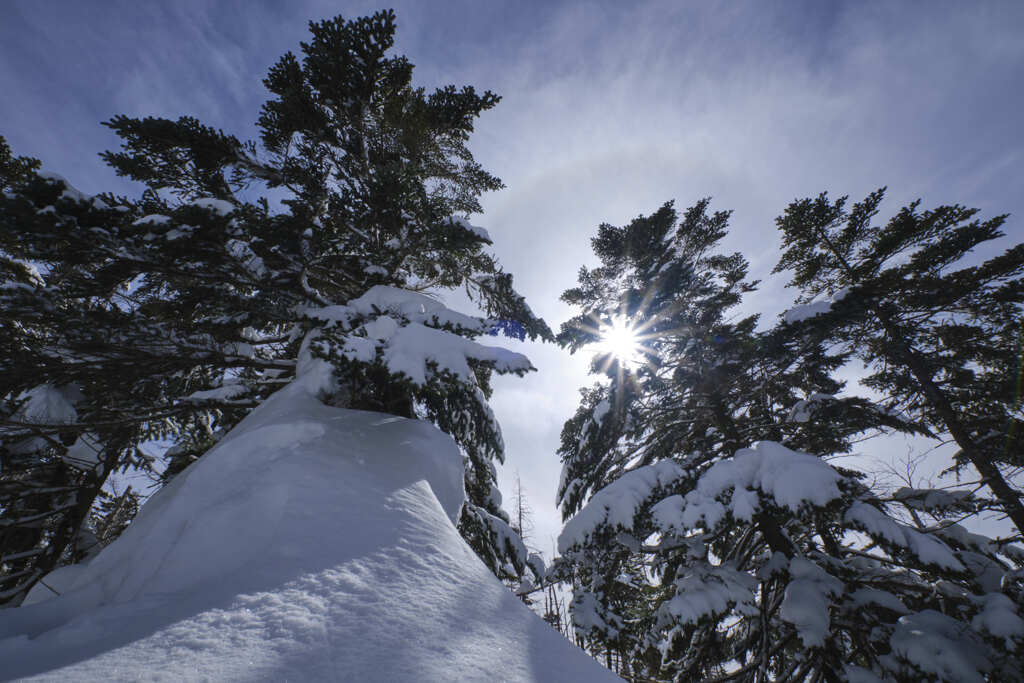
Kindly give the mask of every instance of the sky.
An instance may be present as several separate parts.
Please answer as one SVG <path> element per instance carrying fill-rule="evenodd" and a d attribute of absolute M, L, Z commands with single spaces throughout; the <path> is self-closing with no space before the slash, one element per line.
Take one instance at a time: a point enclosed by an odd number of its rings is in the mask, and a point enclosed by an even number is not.
<path fill-rule="evenodd" d="M 771 276 L 780 245 L 773 221 L 791 200 L 827 192 L 857 200 L 881 185 L 889 188 L 882 216 L 919 197 L 925 207 L 953 203 L 979 207 L 984 216 L 1011 213 L 999 250 L 1024 238 L 1024 137 L 1020 113 L 1024 107 L 1024 2 L 725 2 L 719 1 L 559 2 L 428 1 L 392 3 L 398 16 L 397 50 L 416 64 L 414 82 L 427 87 L 470 84 L 499 93 L 503 101 L 480 119 L 470 146 L 478 161 L 505 181 L 506 188 L 483 198 L 483 212 L 472 221 L 489 229 L 496 253 L 530 303 L 555 329 L 575 313 L 558 300 L 581 266 L 595 264 L 588 242 L 602 222 L 620 225 L 673 199 L 680 210 L 709 195 L 713 209 L 732 209 L 732 230 L 722 248 L 743 251 L 762 287 L 744 306 L 768 323 L 793 301 L 783 276 Z M 116 115 L 190 116 L 243 138 L 254 138 L 258 109 L 266 97 L 261 81 L 271 63 L 306 38 L 308 20 L 360 16 L 388 6 L 369 2 L 267 1 L 5 1 L 0 17 L 0 130 L 17 154 L 34 156 L 85 192 L 139 192 L 102 165 L 97 153 L 117 146 L 117 138 L 99 123 Z M 562 423 L 574 412 L 589 360 L 548 345 L 524 344 L 538 372 L 497 382 L 493 405 L 504 430 L 508 457 L 500 476 L 507 501 L 518 474 L 534 514 L 533 546 L 549 552 L 561 524 L 553 503 L 560 467 L 556 453 Z"/>

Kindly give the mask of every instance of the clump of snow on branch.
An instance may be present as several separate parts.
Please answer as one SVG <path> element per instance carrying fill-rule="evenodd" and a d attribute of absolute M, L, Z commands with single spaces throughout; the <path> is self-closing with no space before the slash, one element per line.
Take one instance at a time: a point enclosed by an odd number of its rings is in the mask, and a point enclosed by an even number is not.
<path fill-rule="evenodd" d="M 987 648 L 975 638 L 965 624 L 934 610 L 925 610 L 914 614 L 901 617 L 890 639 L 893 655 L 917 668 L 942 680 L 969 683 L 981 683 L 984 679 L 979 672 L 989 671 L 992 667 L 985 655 Z M 898 664 L 891 668 L 900 668 Z"/>
<path fill-rule="evenodd" d="M 209 210 L 219 215 L 227 215 L 231 213 L 235 210 L 235 206 L 231 202 L 216 198 L 208 197 L 194 200 L 190 205 Z"/>
<path fill-rule="evenodd" d="M 493 244 L 492 240 L 488 231 L 481 227 L 470 224 L 465 218 L 454 216 L 450 220 L 455 224 L 470 232 L 482 241 L 488 244 Z"/>
<path fill-rule="evenodd" d="M 814 411 L 815 405 L 826 401 L 835 400 L 836 396 L 829 394 L 817 393 L 813 393 L 806 399 L 802 399 L 797 401 L 790 410 L 788 418 L 789 422 L 804 423 L 809 422 Z"/>
<path fill-rule="evenodd" d="M 735 518 L 750 521 L 760 508 L 759 492 L 773 499 L 775 504 L 797 512 L 805 505 L 823 506 L 840 497 L 839 483 L 844 477 L 819 457 L 792 450 L 776 442 L 763 441 L 755 444 L 753 448 L 738 450 L 734 457 L 716 462 L 700 477 L 695 488 L 684 496 L 673 496 L 654 506 L 653 513 L 664 529 L 686 530 L 702 525 L 711 530 L 720 523 L 728 512 Z M 726 501 L 724 494 L 731 490 L 731 494 Z"/>
<path fill-rule="evenodd" d="M 808 647 L 821 647 L 830 632 L 830 609 L 832 598 L 843 593 L 843 583 L 816 564 L 802 557 L 795 557 L 790 560 L 789 569 L 791 580 L 787 586 L 780 610 L 781 618 L 795 627 L 802 642 Z"/>
<path fill-rule="evenodd" d="M 795 306 L 785 311 L 782 315 L 784 321 L 789 324 L 800 322 L 816 316 L 825 314 L 830 312 L 833 305 L 846 297 L 849 292 L 849 287 L 844 287 L 838 291 L 826 300 L 816 301 L 806 303 Z"/>
<path fill-rule="evenodd" d="M 686 473 L 676 461 L 666 460 L 654 464 L 637 468 L 624 474 L 615 481 L 594 494 L 586 506 L 575 516 L 566 523 L 558 540 L 559 551 L 565 554 L 573 545 L 581 545 L 599 528 L 604 526 L 632 531 L 635 516 L 642 505 L 650 499 L 655 490 L 669 486 Z"/>
<path fill-rule="evenodd" d="M 689 568 L 683 576 L 674 582 L 675 595 L 659 609 L 659 618 L 670 616 L 681 623 L 695 624 L 710 616 L 723 615 L 734 609 L 742 613 L 757 613 L 755 594 L 758 580 L 747 572 L 736 570 L 733 566 L 704 564 Z"/>
<path fill-rule="evenodd" d="M 931 564 L 956 571 L 964 571 L 964 566 L 954 555 L 947 545 L 931 535 L 922 533 L 908 526 L 901 524 L 871 505 L 863 502 L 854 502 L 846 512 L 846 519 L 861 528 L 872 537 L 882 539 L 893 545 L 905 548 L 914 554 L 925 564 Z"/>
<path fill-rule="evenodd" d="M 341 331 L 339 353 L 349 360 L 367 362 L 379 358 L 392 374 L 404 376 L 416 385 L 425 385 L 436 376 L 448 374 L 462 382 L 476 384 L 470 361 L 484 362 L 498 372 L 522 373 L 534 368 L 524 355 L 501 348 L 484 345 L 462 335 L 480 335 L 492 328 L 494 321 L 462 314 L 424 294 L 378 284 L 364 294 L 343 305 L 303 308 L 301 312 L 311 319 L 323 322 L 326 330 Z"/>

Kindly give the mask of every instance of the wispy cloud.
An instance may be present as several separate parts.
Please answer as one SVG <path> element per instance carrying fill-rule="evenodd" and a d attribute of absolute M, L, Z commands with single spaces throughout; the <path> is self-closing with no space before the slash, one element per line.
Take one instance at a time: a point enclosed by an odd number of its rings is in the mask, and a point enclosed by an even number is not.
<path fill-rule="evenodd" d="M 1024 77 L 1024 4 L 929 2 L 568 2 L 552 3 L 418 2 L 398 2 L 398 48 L 417 64 L 417 80 L 426 85 L 470 83 L 503 94 L 503 103 L 482 118 L 472 145 L 479 159 L 509 186 L 487 198 L 483 217 L 503 261 L 539 312 L 557 324 L 571 314 L 556 297 L 574 282 L 578 265 L 592 262 L 588 242 L 600 222 L 621 224 L 674 198 L 680 208 L 710 194 L 714 207 L 735 210 L 727 248 L 743 250 L 759 278 L 772 270 L 778 241 L 772 220 L 790 200 L 824 191 L 858 197 L 883 184 L 890 187 L 890 208 L 921 195 L 926 204 L 957 202 L 979 205 L 989 214 L 1024 210 L 1024 140 L 1019 125 Z M 306 22 L 336 15 L 340 6 L 327 0 L 300 2 L 24 2 L 5 2 L 0 30 L 0 129 L 19 153 L 34 154 L 90 192 L 116 182 L 94 155 L 117 141 L 97 123 L 116 113 L 198 116 L 208 123 L 248 137 L 264 94 L 260 81 L 267 67 L 306 36 Z M 533 349 L 539 372 L 524 380 L 501 380 L 495 402 L 510 448 L 508 473 L 520 469 L 538 515 L 541 540 L 558 531 L 552 502 L 559 467 L 554 455 L 562 422 L 576 407 L 575 387 L 588 383 L 584 362 L 549 347 Z M 751 302 L 751 308 L 775 313 L 788 305 L 790 296 L 775 278 Z M 358 1 L 339 9 L 351 17 L 379 9 L 375 2 Z"/>

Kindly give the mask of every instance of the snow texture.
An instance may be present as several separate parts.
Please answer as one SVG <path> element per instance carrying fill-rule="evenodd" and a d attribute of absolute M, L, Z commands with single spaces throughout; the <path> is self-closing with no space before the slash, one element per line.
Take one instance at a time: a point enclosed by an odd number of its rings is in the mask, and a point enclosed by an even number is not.
<path fill-rule="evenodd" d="M 80 396 L 78 388 L 73 386 L 57 387 L 51 384 L 44 384 L 36 387 L 23 393 L 19 398 L 25 400 L 20 411 L 22 418 L 25 422 L 39 424 L 69 424 L 77 421 L 77 412 L 74 406 Z"/>
<path fill-rule="evenodd" d="M 233 212 L 235 209 L 234 205 L 228 201 L 210 197 L 206 198 L 198 198 L 189 205 L 209 210 L 219 215 L 227 215 Z"/>
<path fill-rule="evenodd" d="M 755 593 L 759 581 L 747 572 L 739 571 L 728 565 L 705 565 L 689 569 L 686 574 L 675 582 L 675 595 L 660 609 L 681 623 L 696 624 L 706 617 L 725 615 L 730 609 L 736 609 L 743 614 L 757 613 Z"/>
<path fill-rule="evenodd" d="M 436 363 L 438 372 L 447 371 L 463 382 L 475 383 L 475 377 L 467 361 L 471 359 L 492 362 L 497 372 L 525 371 L 533 368 L 527 358 L 521 354 L 498 347 L 486 346 L 460 336 L 417 323 L 411 323 L 396 329 L 386 342 L 384 353 L 384 361 L 391 373 L 405 375 L 415 384 L 422 385 L 427 383 L 429 374 L 433 374 L 427 363 Z"/>
<path fill-rule="evenodd" d="M 870 671 L 858 666 L 848 664 L 843 668 L 849 683 L 884 683 L 883 680 Z"/>
<path fill-rule="evenodd" d="M 857 607 L 869 605 L 876 605 L 891 610 L 897 614 L 904 615 L 910 612 L 898 596 L 886 591 L 868 587 L 859 588 L 849 595 L 849 599 L 852 604 Z"/>
<path fill-rule="evenodd" d="M 627 472 L 610 484 L 594 494 L 583 509 L 566 523 L 558 539 L 559 553 L 566 553 L 574 546 L 583 544 L 599 528 L 605 526 L 627 530 L 632 530 L 635 516 L 642 505 L 649 500 L 656 489 L 668 486 L 684 475 L 684 469 L 673 460 L 666 460 L 651 465 L 643 466 Z"/>
<path fill-rule="evenodd" d="M 485 320 L 453 311 L 437 300 L 420 293 L 383 285 L 378 285 L 371 288 L 361 296 L 348 302 L 348 307 L 357 313 L 367 316 L 378 312 L 390 312 L 398 314 L 412 322 L 427 323 L 437 327 L 446 326 L 482 334 L 491 324 Z"/>
<path fill-rule="evenodd" d="M 169 216 L 158 214 L 150 214 L 139 219 L 132 223 L 133 226 L 152 225 L 163 225 L 168 223 L 172 220 Z"/>
<path fill-rule="evenodd" d="M 44 384 L 24 392 L 17 399 L 24 401 L 13 421 L 30 424 L 43 425 L 71 424 L 77 422 L 77 413 L 75 405 L 81 396 L 80 388 L 75 385 L 58 387 L 51 384 Z M 19 439 L 7 436 L 3 438 L 9 452 L 16 455 L 31 453 L 47 447 L 49 443 L 45 437 L 37 436 Z M 4 436 L 1 430 L 0 436 Z"/>
<path fill-rule="evenodd" d="M 955 507 L 971 499 L 972 495 L 971 491 L 961 490 L 919 489 L 901 487 L 893 494 L 893 498 L 910 508 L 925 511 L 935 510 L 940 511 Z"/>
<path fill-rule="evenodd" d="M 99 466 L 103 452 L 103 445 L 95 434 L 87 432 L 79 436 L 62 457 L 63 461 L 72 467 L 85 471 L 94 469 Z"/>
<path fill-rule="evenodd" d="M 331 408 L 317 401 L 311 392 L 324 378 L 313 358 L 303 378 L 275 394 L 245 419 L 212 450 L 152 497 L 126 532 L 87 564 L 56 571 L 45 580 L 60 596 L 44 587 L 33 593 L 25 606 L 0 612 L 0 658 L 4 677 L 41 681 L 339 681 L 613 681 L 618 679 L 561 637 L 497 581 L 462 540 L 453 526 L 464 498 L 462 458 L 454 442 L 427 423 L 380 414 Z"/>
<path fill-rule="evenodd" d="M 894 655 L 941 680 L 968 683 L 980 683 L 984 680 L 978 671 L 987 671 L 992 667 L 983 654 L 987 650 L 974 640 L 964 624 L 936 611 L 926 610 L 915 614 L 901 617 L 890 640 Z"/>
<path fill-rule="evenodd" d="M 470 224 L 467 220 L 461 217 L 452 217 L 452 222 L 467 230 L 472 233 L 483 241 L 489 244 L 493 243 L 489 233 L 487 230 L 481 227 Z"/>
<path fill-rule="evenodd" d="M 1014 640 L 1024 640 L 1024 621 L 1017 615 L 1014 603 L 1005 595 L 1001 593 L 990 593 L 982 598 L 983 608 L 972 620 L 972 628 L 980 632 L 986 632 L 998 638 L 1002 638 L 1008 651 L 1015 648 Z"/>
<path fill-rule="evenodd" d="M 37 175 L 45 180 L 63 185 L 64 189 L 61 195 L 62 198 L 71 199 L 75 201 L 87 201 L 89 197 L 75 188 L 62 176 L 56 173 L 45 171 L 40 171 Z"/>
<path fill-rule="evenodd" d="M 829 609 L 833 597 L 842 593 L 843 587 L 842 582 L 811 561 L 801 557 L 793 557 L 788 567 L 792 579 L 787 585 L 780 611 L 781 618 L 795 627 L 801 640 L 806 647 L 821 647 L 830 632 L 830 622 Z"/>
<path fill-rule="evenodd" d="M 838 486 L 843 477 L 833 468 L 818 457 L 790 449 L 776 442 L 762 441 L 754 444 L 752 448 L 738 450 L 734 457 L 717 462 L 700 477 L 695 488 L 684 497 L 674 496 L 654 506 L 653 513 L 663 528 L 683 531 L 701 526 L 711 530 L 722 522 L 727 511 L 735 518 L 750 522 L 760 506 L 760 494 L 770 496 L 776 505 L 798 512 L 803 505 L 823 506 L 841 496 Z M 724 502 L 725 494 L 731 490 L 731 496 Z"/>
<path fill-rule="evenodd" d="M 783 318 L 786 323 L 793 324 L 816 316 L 825 314 L 830 312 L 833 305 L 837 302 L 845 298 L 849 292 L 849 287 L 840 289 L 827 300 L 812 302 L 795 306 L 787 310 L 783 314 Z"/>
<path fill-rule="evenodd" d="M 213 389 L 193 392 L 185 398 L 185 400 L 198 401 L 206 401 L 229 400 L 237 398 L 248 393 L 249 389 L 246 385 L 240 382 L 230 382 Z"/>
<path fill-rule="evenodd" d="M 873 506 L 862 502 L 855 502 L 847 511 L 845 516 L 848 521 L 857 525 L 873 537 L 883 539 L 894 545 L 905 548 L 915 555 L 925 564 L 930 564 L 957 571 L 965 571 L 964 566 L 955 556 L 948 546 L 934 536 L 922 533 L 896 521 Z"/>
<path fill-rule="evenodd" d="M 798 400 L 791 409 L 788 418 L 789 422 L 805 423 L 809 421 L 814 411 L 815 404 L 831 400 L 835 400 L 836 396 L 832 395 L 819 393 L 814 393 L 806 399 Z"/>
<path fill-rule="evenodd" d="M 246 271 L 257 279 L 262 278 L 267 275 L 267 269 L 262 258 L 255 254 L 249 243 L 238 239 L 230 239 L 225 245 L 226 251 L 237 261 L 241 264 Z"/>
<path fill-rule="evenodd" d="M 403 375 L 417 385 L 427 384 L 434 376 L 447 373 L 464 382 L 475 384 L 476 379 L 468 361 L 473 360 L 491 363 L 497 372 L 526 372 L 534 368 L 526 356 L 503 348 L 482 345 L 458 333 L 483 334 L 492 327 L 494 322 L 460 313 L 424 294 L 378 284 L 345 305 L 336 305 L 319 308 L 306 307 L 301 312 L 313 319 L 348 327 L 356 320 L 370 318 L 360 326 L 366 336 L 348 336 L 340 352 L 352 361 L 372 362 L 380 349 L 383 362 L 392 374 Z"/>

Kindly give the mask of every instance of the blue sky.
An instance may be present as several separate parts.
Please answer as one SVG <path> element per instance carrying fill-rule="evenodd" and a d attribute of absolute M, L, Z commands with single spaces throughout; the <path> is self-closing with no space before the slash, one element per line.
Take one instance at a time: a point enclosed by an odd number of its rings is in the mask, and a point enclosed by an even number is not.
<path fill-rule="evenodd" d="M 743 250 L 756 277 L 768 278 L 779 246 L 772 219 L 792 200 L 825 191 L 859 198 L 877 186 L 889 186 L 888 212 L 919 196 L 928 205 L 957 202 L 1019 217 L 1024 209 L 1024 136 L 1021 125 L 1024 73 L 1024 2 L 484 2 L 398 2 L 398 50 L 417 64 L 416 79 L 421 85 L 470 84 L 502 94 L 503 102 L 481 120 L 471 146 L 480 162 L 504 180 L 508 188 L 485 198 L 483 215 L 474 219 L 494 236 L 497 252 L 535 309 L 556 326 L 571 314 L 557 300 L 582 264 L 592 263 L 588 240 L 600 222 L 619 224 L 675 198 L 680 209 L 711 195 L 714 208 L 735 210 L 726 248 Z M 307 20 L 369 13 L 384 6 L 366 2 L 6 1 L 0 16 L 0 130 L 17 153 L 35 156 L 85 191 L 134 191 L 102 165 L 97 154 L 118 142 L 99 122 L 119 113 L 173 117 L 188 114 L 244 138 L 253 136 L 266 68 L 305 38 Z M 547 549 L 559 525 L 552 503 L 559 467 L 554 453 L 561 424 L 575 408 L 575 388 L 586 383 L 586 358 L 570 358 L 554 347 L 527 348 L 540 372 L 499 382 L 494 405 L 505 429 L 510 461 L 505 474 L 519 470 L 537 516 L 537 545 Z M 775 277 L 749 303 L 769 320 L 793 299 Z M 1020 219 L 1011 218 L 1006 229 L 1013 241 L 1024 239 Z"/>

